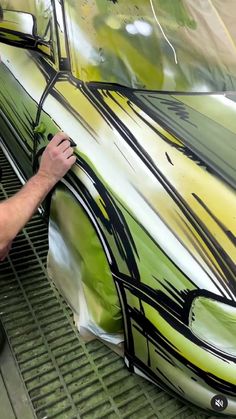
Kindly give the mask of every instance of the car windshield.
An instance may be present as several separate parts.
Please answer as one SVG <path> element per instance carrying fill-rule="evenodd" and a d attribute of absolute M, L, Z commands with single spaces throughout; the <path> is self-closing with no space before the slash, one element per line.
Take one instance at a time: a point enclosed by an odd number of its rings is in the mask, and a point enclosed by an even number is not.
<path fill-rule="evenodd" d="M 100 0 L 65 0 L 67 33 L 69 40 L 70 56 L 73 74 L 78 78 L 86 82 L 96 82 L 115 83 L 134 88 L 166 91 L 199 92 L 205 92 L 235 90 L 236 82 L 236 27 L 235 23 L 236 15 L 235 0 Z"/>

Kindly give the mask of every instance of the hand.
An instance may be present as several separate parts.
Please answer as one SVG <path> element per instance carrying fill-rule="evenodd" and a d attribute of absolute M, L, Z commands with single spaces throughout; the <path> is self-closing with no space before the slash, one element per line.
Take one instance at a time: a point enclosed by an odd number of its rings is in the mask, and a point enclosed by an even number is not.
<path fill-rule="evenodd" d="M 53 184 L 57 183 L 67 172 L 72 166 L 75 162 L 76 158 L 73 154 L 73 149 L 70 145 L 69 137 L 63 132 L 60 132 L 55 135 L 46 148 L 42 156 L 38 173 L 40 175 L 48 177 Z"/>

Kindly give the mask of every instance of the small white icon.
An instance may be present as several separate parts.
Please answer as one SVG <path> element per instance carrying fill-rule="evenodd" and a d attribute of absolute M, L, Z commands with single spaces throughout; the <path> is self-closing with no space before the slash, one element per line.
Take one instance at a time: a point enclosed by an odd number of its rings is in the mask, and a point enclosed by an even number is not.
<path fill-rule="evenodd" d="M 219 399 L 216 399 L 215 401 L 215 405 L 219 407 L 224 407 L 224 403 L 223 400 Z"/>

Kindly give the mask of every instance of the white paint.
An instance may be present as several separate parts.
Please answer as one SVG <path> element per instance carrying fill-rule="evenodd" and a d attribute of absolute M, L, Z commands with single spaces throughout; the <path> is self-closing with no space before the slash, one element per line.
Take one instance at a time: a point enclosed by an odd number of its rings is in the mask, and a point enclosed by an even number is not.
<path fill-rule="evenodd" d="M 159 27 L 164 38 L 169 45 L 172 50 L 174 54 L 174 58 L 176 65 L 178 62 L 177 55 L 175 49 L 165 34 L 165 33 L 159 21 L 158 20 L 153 4 L 153 0 L 150 0 L 150 4 L 152 9 L 153 15 Z"/>
<path fill-rule="evenodd" d="M 134 23 L 134 25 L 137 30 L 141 35 L 146 36 L 146 37 L 151 35 L 153 31 L 153 29 L 151 25 L 147 22 L 140 20 L 136 20 Z"/>

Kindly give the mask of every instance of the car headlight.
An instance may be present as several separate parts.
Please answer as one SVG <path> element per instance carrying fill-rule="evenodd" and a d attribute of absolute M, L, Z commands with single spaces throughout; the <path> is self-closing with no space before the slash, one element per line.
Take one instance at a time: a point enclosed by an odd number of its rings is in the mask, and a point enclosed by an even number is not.
<path fill-rule="evenodd" d="M 218 349 L 230 355 L 236 355 L 236 306 L 224 303 L 215 299 L 201 296 L 194 299 L 191 308 L 189 316 L 189 325 L 192 331 L 197 337 Z"/>

